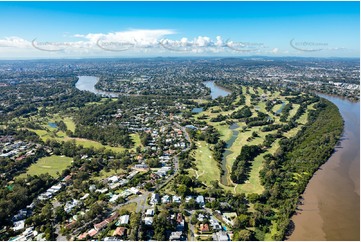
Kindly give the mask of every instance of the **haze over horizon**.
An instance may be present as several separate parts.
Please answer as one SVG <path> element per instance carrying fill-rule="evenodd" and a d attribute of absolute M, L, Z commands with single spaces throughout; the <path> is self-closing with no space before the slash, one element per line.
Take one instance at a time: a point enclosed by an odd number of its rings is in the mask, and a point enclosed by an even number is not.
<path fill-rule="evenodd" d="M 186 57 L 190 56 L 239 57 L 253 56 L 288 57 L 359 57 L 360 27 L 360 2 L 354 2 L 10 2 L 0 2 L 0 21 L 7 24 L 0 29 L 0 59 L 102 58 L 115 57 L 121 58 L 134 57 Z"/>

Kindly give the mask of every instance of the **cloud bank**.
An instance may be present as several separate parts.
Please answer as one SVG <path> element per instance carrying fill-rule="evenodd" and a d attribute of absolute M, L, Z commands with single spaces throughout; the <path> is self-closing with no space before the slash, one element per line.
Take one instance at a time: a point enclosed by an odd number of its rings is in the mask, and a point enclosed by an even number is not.
<path fill-rule="evenodd" d="M 70 40 L 56 42 L 52 41 L 42 40 L 35 37 L 30 40 L 15 36 L 10 37 L 0 38 L 0 56 L 18 56 L 51 57 L 55 56 L 60 57 L 93 57 L 116 56 L 140 56 L 151 55 L 155 56 L 163 54 L 170 55 L 194 55 L 198 54 L 207 55 L 273 55 L 292 54 L 292 50 L 282 50 L 278 47 L 269 47 L 262 43 L 227 39 L 218 35 L 213 38 L 208 36 L 197 36 L 192 38 L 182 37 L 178 39 L 172 38 L 178 33 L 171 29 L 132 29 L 130 30 L 107 33 L 94 33 L 67 35 L 62 37 Z M 327 51 L 340 50 L 340 48 L 329 48 L 328 46 Z M 293 50 L 295 55 L 301 55 L 300 51 Z"/>

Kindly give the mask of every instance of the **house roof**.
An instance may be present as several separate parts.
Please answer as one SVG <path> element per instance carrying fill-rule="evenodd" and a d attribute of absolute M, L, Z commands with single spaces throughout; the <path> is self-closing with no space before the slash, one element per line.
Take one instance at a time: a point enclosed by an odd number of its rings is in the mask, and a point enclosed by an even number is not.
<path fill-rule="evenodd" d="M 180 223 L 183 221 L 183 217 L 181 213 L 178 213 L 177 216 L 177 222 Z"/>
<path fill-rule="evenodd" d="M 91 229 L 88 233 L 90 237 L 91 237 L 95 236 L 98 232 L 96 229 Z"/>
<path fill-rule="evenodd" d="M 105 220 L 106 221 L 109 223 L 115 220 L 119 215 L 116 211 L 115 213 L 113 213 L 110 217 Z"/>
<path fill-rule="evenodd" d="M 153 217 L 145 217 L 144 221 L 146 225 L 152 225 L 153 221 Z"/>
<path fill-rule="evenodd" d="M 97 224 L 94 224 L 94 228 L 99 231 L 101 229 L 105 227 L 106 225 L 107 227 L 108 222 L 104 220 L 104 221 L 101 222 Z"/>
<path fill-rule="evenodd" d="M 209 228 L 208 224 L 200 224 L 200 230 L 203 232 L 208 232 L 209 230 Z"/>
<path fill-rule="evenodd" d="M 85 239 L 88 234 L 88 232 L 84 232 L 84 233 L 78 236 L 79 241 L 80 240 Z"/>
<path fill-rule="evenodd" d="M 113 233 L 113 236 L 122 236 L 124 235 L 127 228 L 125 227 L 117 227 Z"/>
<path fill-rule="evenodd" d="M 146 213 L 144 213 L 148 216 L 153 216 L 154 214 L 154 209 L 147 209 Z"/>
<path fill-rule="evenodd" d="M 119 216 L 119 220 L 120 224 L 128 224 L 129 222 L 129 215 L 124 215 L 120 217 Z"/>

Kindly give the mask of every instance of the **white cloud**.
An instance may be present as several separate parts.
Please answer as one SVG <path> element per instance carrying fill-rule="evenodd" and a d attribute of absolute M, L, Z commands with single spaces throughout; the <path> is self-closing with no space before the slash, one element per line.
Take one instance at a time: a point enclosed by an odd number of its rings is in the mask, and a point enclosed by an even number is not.
<path fill-rule="evenodd" d="M 174 30 L 162 29 L 151 30 L 142 29 L 132 30 L 102 34 L 104 33 L 90 33 L 85 35 L 77 34 L 73 36 L 75 37 L 88 39 L 86 40 L 91 43 L 96 43 L 100 40 L 104 42 L 111 42 L 109 41 L 117 42 L 121 42 L 126 43 L 124 42 L 135 44 L 140 46 L 144 46 L 157 45 L 159 40 L 164 37 L 168 35 L 175 34 Z"/>
<path fill-rule="evenodd" d="M 263 43 L 247 42 L 239 40 L 224 40 L 222 36 L 208 37 L 210 36 L 199 36 L 192 38 L 182 37 L 178 39 L 174 39 L 172 35 L 178 34 L 174 30 L 168 29 L 133 29 L 129 30 L 107 33 L 100 33 L 74 34 L 64 33 L 61 39 L 72 39 L 72 41 L 49 42 L 42 39 L 37 39 L 30 41 L 17 37 L 0 38 L 0 53 L 5 53 L 5 51 L 11 55 L 11 51 L 16 52 L 21 52 L 39 56 L 56 55 L 60 57 L 75 56 L 83 57 L 90 56 L 128 56 L 145 54 L 150 55 L 156 55 L 164 53 L 168 55 L 177 55 L 177 53 L 190 54 L 224 54 L 229 55 L 260 54 L 280 54 L 278 48 L 271 49 L 264 46 Z M 14 47 L 12 48 L 1 48 L 3 47 Z"/>
<path fill-rule="evenodd" d="M 28 41 L 22 38 L 14 36 L 10 37 L 5 37 L 4 39 L 0 39 L 0 47 L 9 47 L 22 48 L 26 48 L 31 46 L 31 43 Z"/>
<path fill-rule="evenodd" d="M 277 48 L 273 48 L 272 51 L 273 54 L 277 54 L 279 51 L 279 49 Z"/>

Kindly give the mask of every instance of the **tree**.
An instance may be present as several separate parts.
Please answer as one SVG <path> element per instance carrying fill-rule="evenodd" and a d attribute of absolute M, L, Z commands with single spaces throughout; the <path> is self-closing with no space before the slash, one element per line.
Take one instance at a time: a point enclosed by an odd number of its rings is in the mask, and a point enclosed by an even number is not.
<path fill-rule="evenodd" d="M 240 228 L 244 229 L 245 228 L 249 225 L 249 217 L 247 215 L 243 214 L 242 214 L 238 216 L 237 219 L 239 222 Z"/>
<path fill-rule="evenodd" d="M 183 185 L 179 185 L 177 189 L 177 194 L 183 197 L 185 197 L 189 192 L 189 188 L 186 186 L 182 184 Z"/>
<path fill-rule="evenodd" d="M 233 240 L 238 241 L 248 241 L 252 240 L 252 233 L 248 230 L 242 229 L 244 230 L 241 230 L 235 233 L 234 236 Z"/>

